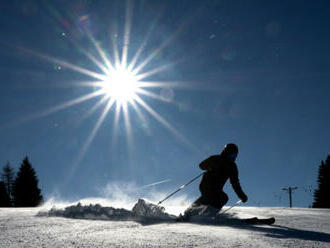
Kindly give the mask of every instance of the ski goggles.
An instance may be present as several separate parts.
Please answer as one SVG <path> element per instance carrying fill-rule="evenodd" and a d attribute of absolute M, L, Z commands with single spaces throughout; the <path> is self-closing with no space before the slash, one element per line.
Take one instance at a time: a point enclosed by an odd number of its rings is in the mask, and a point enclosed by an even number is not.
<path fill-rule="evenodd" d="M 232 154 L 228 154 L 228 158 L 236 159 L 237 155 L 238 154 L 234 153 Z"/>

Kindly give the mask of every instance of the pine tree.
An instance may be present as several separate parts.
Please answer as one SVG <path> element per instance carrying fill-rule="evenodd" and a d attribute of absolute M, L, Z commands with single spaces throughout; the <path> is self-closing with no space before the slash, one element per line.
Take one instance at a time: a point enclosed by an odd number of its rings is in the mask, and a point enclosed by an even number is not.
<path fill-rule="evenodd" d="M 314 192 L 314 199 L 313 208 L 330 208 L 330 156 L 328 156 L 325 162 L 321 160 L 321 164 L 319 168 L 318 175 L 318 181 L 317 179 L 318 184 L 318 188 Z"/>
<path fill-rule="evenodd" d="M 41 196 L 41 191 L 38 186 L 38 180 L 35 171 L 32 167 L 27 157 L 25 157 L 20 167 L 15 180 L 13 190 L 13 198 L 15 207 L 33 207 L 37 206 L 42 203 L 43 199 L 42 194 Z"/>
<path fill-rule="evenodd" d="M 9 207 L 11 206 L 11 202 L 9 196 L 7 192 L 6 187 L 4 182 L 0 181 L 0 207 Z"/>
<path fill-rule="evenodd" d="M 1 178 L 3 182 L 8 196 L 10 200 L 11 203 L 12 201 L 12 191 L 13 187 L 14 179 L 15 174 L 13 169 L 10 165 L 8 161 L 7 164 L 4 166 L 3 171 L 1 174 Z"/>

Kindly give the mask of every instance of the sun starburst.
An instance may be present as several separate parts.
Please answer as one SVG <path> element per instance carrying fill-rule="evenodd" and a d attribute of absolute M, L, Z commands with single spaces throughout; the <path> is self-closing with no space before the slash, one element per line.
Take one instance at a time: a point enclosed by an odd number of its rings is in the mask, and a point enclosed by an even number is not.
<path fill-rule="evenodd" d="M 100 97 L 99 101 L 91 107 L 81 119 L 87 118 L 100 107 L 104 106 L 102 113 L 97 120 L 95 125 L 89 134 L 85 142 L 82 146 L 76 162 L 72 169 L 73 174 L 76 166 L 80 163 L 110 111 L 114 112 L 113 132 L 117 133 L 119 122 L 122 114 L 124 120 L 123 124 L 127 139 L 128 147 L 133 147 L 133 137 L 132 127 L 130 121 L 130 111 L 135 111 L 142 123 L 146 123 L 145 112 L 151 116 L 171 132 L 176 138 L 196 152 L 198 150 L 177 130 L 159 113 L 150 106 L 143 98 L 150 97 L 167 103 L 170 101 L 150 90 L 150 88 L 157 88 L 161 89 L 174 87 L 182 85 L 180 82 L 167 82 L 145 81 L 154 74 L 160 73 L 169 68 L 173 63 L 165 64 L 155 67 L 150 66 L 152 60 L 168 46 L 178 33 L 182 30 L 182 25 L 176 30 L 157 48 L 149 52 L 144 51 L 148 40 L 151 36 L 151 28 L 142 43 L 130 61 L 128 54 L 131 34 L 132 6 L 128 6 L 126 10 L 126 20 L 122 47 L 120 52 L 117 39 L 112 39 L 113 45 L 112 53 L 103 49 L 87 28 L 85 31 L 88 37 L 95 50 L 96 54 L 93 54 L 84 49 L 76 41 L 71 40 L 86 56 L 86 57 L 100 69 L 102 73 L 96 72 L 90 69 L 79 66 L 57 58 L 52 57 L 23 48 L 18 48 L 25 52 L 57 64 L 64 68 L 80 73 L 93 78 L 98 81 L 90 82 L 80 82 L 79 85 L 85 87 L 91 87 L 93 92 L 65 102 L 51 108 L 40 113 L 33 114 L 21 121 L 29 120 L 45 116 L 91 99 L 96 97 Z M 113 135 L 113 144 L 117 136 Z M 152 69 L 146 71 L 147 65 Z M 145 52 L 146 56 L 142 59 Z"/>
<path fill-rule="evenodd" d="M 109 71 L 105 80 L 99 84 L 109 98 L 114 99 L 118 104 L 122 104 L 128 102 L 133 102 L 136 97 L 137 91 L 139 88 L 138 79 L 134 73 L 124 67 L 120 66 L 113 69 Z"/>

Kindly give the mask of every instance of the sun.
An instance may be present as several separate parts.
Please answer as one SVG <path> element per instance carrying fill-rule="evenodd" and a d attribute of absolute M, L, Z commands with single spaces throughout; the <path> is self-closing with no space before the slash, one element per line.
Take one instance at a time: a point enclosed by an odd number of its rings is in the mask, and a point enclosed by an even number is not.
<path fill-rule="evenodd" d="M 128 102 L 132 102 L 135 100 L 139 86 L 138 80 L 135 74 L 131 71 L 123 66 L 119 66 L 112 69 L 108 72 L 104 81 L 100 85 L 106 96 L 113 100 L 118 104 L 124 104 Z"/>
<path fill-rule="evenodd" d="M 64 69 L 68 69 L 88 77 L 88 81 L 74 82 L 79 87 L 90 87 L 92 91 L 54 106 L 39 113 L 32 114 L 21 120 L 23 121 L 43 117 L 59 111 L 90 100 L 96 98 L 100 99 L 92 104 L 86 113 L 79 117 L 81 122 L 92 115 L 99 109 L 102 108 L 101 113 L 97 118 L 91 131 L 82 145 L 74 166 L 75 167 L 81 162 L 105 120 L 109 114 L 113 115 L 112 134 L 112 145 L 115 146 L 119 136 L 118 128 L 123 124 L 128 151 L 131 154 L 134 150 L 134 133 L 143 130 L 149 135 L 149 129 L 148 116 L 152 117 L 175 136 L 178 140 L 189 147 L 195 152 L 200 152 L 197 148 L 154 108 L 148 104 L 157 101 L 161 101 L 167 103 L 171 102 L 175 95 L 172 87 L 190 87 L 190 83 L 166 81 L 158 81 L 158 77 L 151 77 L 166 70 L 178 62 L 159 63 L 159 59 L 155 65 L 151 64 L 155 58 L 161 58 L 160 55 L 182 30 L 185 22 L 181 25 L 158 46 L 149 51 L 147 49 L 149 43 L 149 39 L 153 37 L 152 32 L 155 22 L 151 25 L 141 44 L 137 46 L 135 51 L 130 47 L 132 15 L 133 6 L 129 5 L 133 2 L 128 0 L 127 4 L 125 19 L 125 23 L 121 38 L 117 37 L 118 30 L 113 29 L 109 36 L 112 42 L 112 48 L 107 45 L 101 46 L 102 42 L 100 42 L 93 36 L 93 32 L 86 26 L 85 34 L 91 44 L 91 49 L 81 46 L 79 41 L 71 40 L 77 47 L 98 69 L 97 71 L 82 67 L 64 60 L 56 58 L 27 49 L 23 48 L 18 48 L 27 54 L 31 54 L 59 66 Z M 166 98 L 163 93 L 169 91 L 172 97 Z M 134 112 L 134 119 L 131 117 Z M 133 54 L 128 53 L 132 50 Z M 149 102 L 145 100 L 149 98 Z"/>

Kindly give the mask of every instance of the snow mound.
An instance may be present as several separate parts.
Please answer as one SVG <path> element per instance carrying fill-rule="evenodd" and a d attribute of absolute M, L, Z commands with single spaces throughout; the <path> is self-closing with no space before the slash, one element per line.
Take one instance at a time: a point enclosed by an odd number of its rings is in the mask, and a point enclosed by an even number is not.
<path fill-rule="evenodd" d="M 64 209 L 59 209 L 53 208 L 47 213 L 39 213 L 39 215 L 57 216 L 62 217 L 82 219 L 86 219 L 107 220 L 125 220 L 134 218 L 134 212 L 121 208 L 119 209 L 111 207 L 104 207 L 99 204 L 92 204 L 84 206 L 80 203 L 76 204 L 78 205 L 69 206 Z"/>
<path fill-rule="evenodd" d="M 47 212 L 39 212 L 37 216 L 53 216 L 80 219 L 108 220 L 122 221 L 129 220 L 142 222 L 162 220 L 169 221 L 175 219 L 176 217 L 165 212 L 165 208 L 146 201 L 146 200 L 140 198 L 131 211 L 123 208 L 105 207 L 99 204 L 82 205 L 81 202 L 75 205 L 69 206 L 63 209 L 58 209 L 54 207 Z"/>
<path fill-rule="evenodd" d="M 132 210 L 136 215 L 141 216 L 149 217 L 154 218 L 164 219 L 168 219 L 175 218 L 175 216 L 169 215 L 169 214 L 165 212 L 165 208 L 161 206 L 148 202 L 147 201 L 143 199 L 139 199 L 137 203 L 134 206 Z"/>

